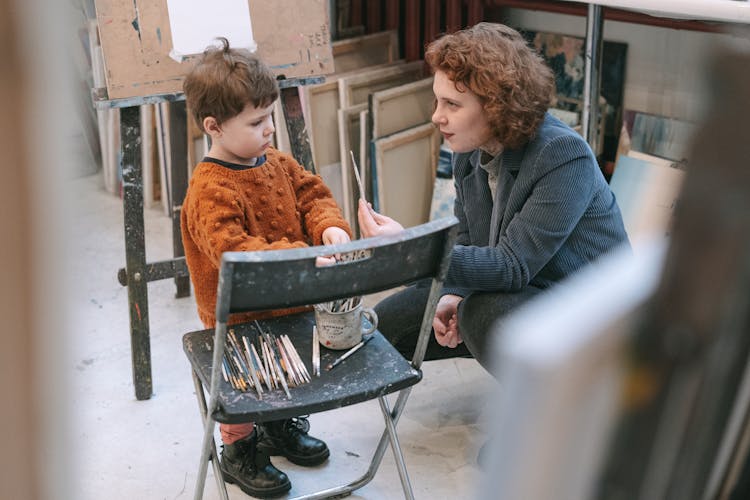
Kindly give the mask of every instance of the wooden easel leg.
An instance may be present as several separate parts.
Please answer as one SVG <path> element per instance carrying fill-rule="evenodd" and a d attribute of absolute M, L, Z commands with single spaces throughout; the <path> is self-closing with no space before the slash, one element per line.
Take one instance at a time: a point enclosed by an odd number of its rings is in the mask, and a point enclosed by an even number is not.
<path fill-rule="evenodd" d="M 143 195 L 140 136 L 140 110 L 138 106 L 121 108 L 121 134 L 122 154 L 121 161 L 123 181 L 123 197 L 127 284 L 129 305 L 133 375 L 136 398 L 140 400 L 149 399 L 152 394 L 152 384 L 149 329 L 148 301 L 143 208 Z"/>

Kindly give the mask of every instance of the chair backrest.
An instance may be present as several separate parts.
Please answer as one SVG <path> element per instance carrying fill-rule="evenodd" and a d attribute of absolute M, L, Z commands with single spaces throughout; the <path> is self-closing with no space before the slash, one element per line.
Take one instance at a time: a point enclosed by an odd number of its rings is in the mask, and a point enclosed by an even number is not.
<path fill-rule="evenodd" d="M 398 234 L 358 240 L 342 245 L 320 246 L 297 249 L 244 252 L 227 252 L 223 254 L 219 278 L 216 318 L 219 323 L 226 322 L 230 313 L 284 308 L 321 303 L 346 297 L 375 293 L 424 278 L 433 278 L 442 283 L 447 271 L 450 253 L 455 239 L 457 219 L 452 216 L 406 229 Z M 357 256 L 353 260 L 341 261 L 334 265 L 323 267 L 316 267 L 316 256 L 336 255 Z"/>

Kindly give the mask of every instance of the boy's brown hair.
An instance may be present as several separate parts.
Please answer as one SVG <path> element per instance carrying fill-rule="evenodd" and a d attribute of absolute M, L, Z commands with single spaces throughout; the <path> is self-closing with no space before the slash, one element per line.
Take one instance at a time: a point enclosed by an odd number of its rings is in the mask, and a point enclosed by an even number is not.
<path fill-rule="evenodd" d="M 200 129 L 205 132 L 203 128 L 203 119 L 209 116 L 214 117 L 219 124 L 241 113 L 247 104 L 251 104 L 257 108 L 261 108 L 271 105 L 279 96 L 278 85 L 274 74 L 261 60 L 247 50 L 230 48 L 228 39 L 220 37 L 222 47 L 208 47 L 184 80 L 183 85 L 187 106 Z"/>
<path fill-rule="evenodd" d="M 524 144 L 534 135 L 553 99 L 555 88 L 553 73 L 535 50 L 530 47 L 519 32 L 501 24 L 483 22 L 471 27 L 439 38 L 428 46 L 424 57 L 433 72 L 441 70 L 455 83 L 459 83 L 479 97 L 495 137 L 507 148 L 516 148 Z"/>

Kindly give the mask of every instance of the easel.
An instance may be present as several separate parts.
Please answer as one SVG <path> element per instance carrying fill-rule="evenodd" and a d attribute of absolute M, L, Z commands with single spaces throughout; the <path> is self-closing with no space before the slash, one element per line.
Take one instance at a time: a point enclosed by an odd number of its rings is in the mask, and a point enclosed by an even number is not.
<path fill-rule="evenodd" d="M 180 236 L 180 209 L 187 187 L 187 120 L 181 81 L 187 69 L 168 58 L 170 31 L 165 2 L 96 0 L 97 17 L 107 71 L 107 89 L 99 88 L 92 90 L 94 106 L 99 109 L 119 108 L 126 264 L 118 273 L 118 281 L 128 289 L 133 375 L 136 398 L 142 400 L 151 398 L 152 386 L 147 284 L 151 281 L 173 278 L 177 287 L 176 298 L 190 295 L 190 283 Z M 325 3 L 319 2 L 306 3 L 301 6 L 292 0 L 280 0 L 272 4 L 261 0 L 248 0 L 259 56 L 277 73 L 292 155 L 308 170 L 315 172 L 300 101 L 299 86 L 324 82 L 324 74 L 333 72 L 333 62 Z M 140 105 L 170 102 L 171 179 L 170 192 L 173 235 L 173 259 L 150 263 L 146 262 L 143 208 L 143 175 L 141 161 Z M 278 12 L 287 12 L 282 20 L 278 20 Z M 288 41 L 280 45 L 277 40 Z"/>
<path fill-rule="evenodd" d="M 190 296 L 189 274 L 185 261 L 180 232 L 180 209 L 187 187 L 187 149 L 186 112 L 183 93 L 176 93 L 121 99 L 106 99 L 106 89 L 95 89 L 93 93 L 94 106 L 100 109 L 120 108 L 121 163 L 122 173 L 126 266 L 118 270 L 118 281 L 128 289 L 133 375 L 136 398 L 140 400 L 149 399 L 152 393 L 152 385 L 148 304 L 148 283 L 152 281 L 174 278 L 177 298 Z M 146 262 L 144 221 L 143 178 L 141 159 L 141 142 L 140 105 L 156 103 L 169 102 L 171 154 L 171 181 L 173 256 L 171 260 Z M 306 133 L 299 93 L 299 86 L 321 83 L 325 77 L 311 77 L 280 80 L 281 100 L 293 155 L 306 169 L 315 172 L 309 141 Z"/>

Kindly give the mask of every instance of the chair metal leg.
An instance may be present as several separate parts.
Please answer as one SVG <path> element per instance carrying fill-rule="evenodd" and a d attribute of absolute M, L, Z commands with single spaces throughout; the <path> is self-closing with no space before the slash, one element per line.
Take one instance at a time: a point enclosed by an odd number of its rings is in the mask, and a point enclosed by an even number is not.
<path fill-rule="evenodd" d="M 338 486 L 312 493 L 302 495 L 294 497 L 289 500 L 315 500 L 334 497 L 339 497 L 346 496 L 368 484 L 374 477 L 380 465 L 387 446 L 390 441 L 389 432 L 387 428 L 388 424 L 386 422 L 386 428 L 383 432 L 368 469 L 361 477 L 345 485 Z M 386 403 L 386 409 L 384 413 L 384 418 L 391 421 L 394 430 L 403 411 L 407 399 L 411 391 L 412 387 L 408 387 L 400 392 L 392 410 L 388 411 L 388 406 Z M 409 493 L 404 489 L 406 497 L 414 499 L 409 485 Z"/>
<path fill-rule="evenodd" d="M 222 500 L 228 500 L 228 494 L 220 467 L 218 455 L 215 442 L 212 435 L 210 443 L 211 451 L 210 456 L 215 477 L 218 489 Z M 194 383 L 196 396 L 204 425 L 207 417 L 207 406 L 203 386 L 194 369 L 192 375 Z M 205 484 L 205 471 L 201 480 L 200 476 L 196 486 L 195 499 L 202 498 Z M 200 496 L 197 495 L 200 490 Z"/>
<path fill-rule="evenodd" d="M 202 442 L 202 448 L 198 474 L 194 496 L 194 500 L 201 500 L 203 497 L 204 489 L 210 451 L 210 443 L 213 439 L 213 434 L 215 423 L 209 416 L 206 420 L 204 430 L 204 436 Z"/>
<path fill-rule="evenodd" d="M 387 401 L 384 396 L 378 398 L 383 415 L 391 446 L 404 492 L 405 498 L 409 500 L 413 500 L 414 498 L 402 452 L 389 407 Z"/>
<path fill-rule="evenodd" d="M 198 475 L 196 481 L 196 487 L 194 495 L 194 500 L 199 500 L 203 497 L 209 457 L 213 443 L 215 457 L 215 449 L 214 434 L 215 422 L 211 415 L 217 407 L 217 395 L 219 386 L 221 361 L 223 357 L 225 346 L 227 330 L 227 326 L 225 321 L 218 321 L 215 327 L 212 366 L 209 394 L 209 398 L 204 419 L 204 433 L 202 443 Z M 223 484 L 223 476 L 217 476 L 217 486 L 221 481 Z"/>
<path fill-rule="evenodd" d="M 389 440 L 387 428 L 381 436 L 378 446 L 373 456 L 370 467 L 363 478 L 369 475 L 374 476 L 380 464 Z M 406 401 L 410 393 L 412 388 L 410 387 L 400 391 L 396 402 L 390 414 L 390 418 L 395 426 L 398 422 L 405 406 Z"/>
<path fill-rule="evenodd" d="M 348 484 L 349 492 L 353 491 L 362 487 L 372 480 L 380 465 L 387 446 L 389 441 L 388 429 L 384 429 L 377 447 L 374 453 L 368 470 L 358 479 Z M 412 388 L 409 387 L 400 391 L 393 409 L 390 413 L 390 418 L 394 426 L 397 424 Z"/>
<path fill-rule="evenodd" d="M 316 492 L 295 497 L 290 500 L 314 500 L 348 495 L 369 483 L 374 477 L 381 463 L 387 446 L 389 442 L 393 451 L 405 496 L 408 500 L 414 498 L 395 428 L 405 406 L 406 400 L 412 388 L 410 387 L 401 391 L 394 406 L 391 411 L 385 396 L 378 398 L 384 418 L 386 427 L 374 453 L 368 470 L 359 478 L 348 484 L 327 489 Z M 218 454 L 213 436 L 214 420 L 210 419 L 211 428 L 209 434 L 204 434 L 204 438 L 199 473 L 196 483 L 194 499 L 199 500 L 203 498 L 208 460 L 210 457 L 218 489 L 222 500 L 228 500 L 228 493 L 220 468 Z M 207 402 L 205 396 L 203 385 L 195 371 L 192 371 L 195 391 L 204 425 L 208 424 Z M 206 444 L 206 436 L 211 437 Z"/>

